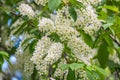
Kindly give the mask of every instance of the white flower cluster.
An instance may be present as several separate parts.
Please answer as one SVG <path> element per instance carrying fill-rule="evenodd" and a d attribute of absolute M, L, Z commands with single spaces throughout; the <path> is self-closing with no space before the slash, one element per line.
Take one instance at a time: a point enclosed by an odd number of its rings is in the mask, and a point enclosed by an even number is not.
<path fill-rule="evenodd" d="M 63 64 L 67 64 L 66 60 L 64 59 L 60 59 L 62 60 L 58 63 L 57 67 L 58 66 L 55 71 L 54 73 L 54 77 L 58 77 L 58 75 L 61 79 L 63 76 L 63 74 L 65 79 L 63 80 L 66 80 L 67 74 L 68 74 L 68 70 L 62 70 L 61 67 Z"/>
<path fill-rule="evenodd" d="M 35 16 L 35 12 L 33 11 L 32 7 L 27 4 L 23 4 L 25 3 L 21 4 L 18 8 L 18 9 L 23 16 L 27 15 L 30 19 L 31 18 Z"/>
<path fill-rule="evenodd" d="M 101 0 L 89 0 L 91 4 L 96 5 L 100 3 L 101 2 L 103 1 Z"/>
<path fill-rule="evenodd" d="M 84 10 L 84 8 L 81 8 L 81 10 L 77 9 L 76 10 L 78 17 L 75 23 L 73 23 L 73 25 L 80 26 L 82 28 L 83 28 L 84 31 L 90 35 L 94 35 L 100 28 L 102 24 L 101 25 L 101 21 L 97 19 L 97 16 L 95 11 L 91 5 L 87 5 Z"/>
<path fill-rule="evenodd" d="M 31 63 L 30 59 L 29 61 L 26 61 L 24 65 L 24 72 L 26 73 L 26 77 L 27 75 L 28 77 L 32 75 L 30 74 L 32 74 L 34 69 L 34 65 L 35 64 Z"/>
<path fill-rule="evenodd" d="M 73 38 L 69 41 L 68 42 L 68 46 L 71 50 L 76 56 L 77 58 L 81 60 L 85 63 L 90 65 L 90 60 L 93 56 L 94 55 L 91 55 L 95 53 L 93 49 L 92 49 L 79 37 L 77 38 Z"/>
<path fill-rule="evenodd" d="M 34 0 L 36 4 L 45 6 L 45 4 L 49 1 L 47 0 Z"/>
<path fill-rule="evenodd" d="M 78 79 L 83 80 L 89 80 L 87 76 L 85 71 L 81 69 L 77 70 L 76 69 L 75 73 L 78 78 Z"/>
<path fill-rule="evenodd" d="M 68 10 L 68 6 L 66 6 L 56 12 L 57 14 L 55 17 L 55 25 L 62 25 L 67 26 L 65 25 L 70 26 L 72 21 L 73 21 L 70 15 Z"/>
<path fill-rule="evenodd" d="M 75 37 L 79 36 L 79 34 L 75 28 L 71 27 L 69 26 L 71 25 L 67 25 L 67 22 L 64 22 L 64 26 L 61 21 L 61 26 L 60 23 L 54 26 L 54 22 L 50 19 L 46 18 L 42 18 L 39 22 L 38 27 L 39 25 L 39 30 L 44 32 L 48 32 L 48 34 L 53 33 L 59 34 L 57 35 L 61 37 L 59 38 L 63 41 L 66 41 L 70 39 L 71 39 L 71 37 L 75 36 Z M 66 19 L 65 21 L 67 21 Z M 66 24 L 66 25 L 65 26 L 65 24 Z"/>
<path fill-rule="evenodd" d="M 53 43 L 50 47 L 48 51 L 48 55 L 46 56 L 44 60 L 50 64 L 53 64 L 55 62 L 61 57 L 63 49 L 63 45 L 60 43 Z"/>
<path fill-rule="evenodd" d="M 97 6 L 95 5 L 97 5 L 101 2 L 103 1 L 101 0 L 76 0 L 84 4 L 85 6 L 89 4 Z"/>
<path fill-rule="evenodd" d="M 101 25 L 102 25 L 100 20 L 97 19 L 97 15 L 95 14 L 95 11 L 92 6 L 89 5 L 86 7 L 86 10 L 81 10 L 84 11 L 82 13 L 84 13 L 84 15 L 86 15 L 86 17 L 84 18 L 84 21 L 86 22 L 84 23 L 85 25 L 84 25 L 84 30 L 85 30 L 85 32 L 89 33 L 89 34 L 93 34 L 100 29 Z M 86 23 L 86 24 L 85 23 Z"/>
<path fill-rule="evenodd" d="M 93 35 L 100 29 L 101 25 L 101 21 L 97 19 L 97 17 L 96 12 L 92 6 L 92 5 L 89 4 L 84 1 L 84 3 L 88 4 L 84 7 L 86 8 L 76 9 L 75 8 L 77 15 L 77 19 L 74 23 L 74 21 L 70 15 L 68 10 L 68 6 L 63 7 L 62 9 L 57 11 L 57 15 L 53 17 L 56 17 L 54 18 L 55 26 L 61 25 L 59 26 L 64 25 L 65 27 L 68 26 L 78 26 L 82 28 L 87 34 L 92 35 Z"/>
<path fill-rule="evenodd" d="M 58 34 L 59 35 L 61 40 L 64 41 L 68 41 L 69 40 L 74 36 L 75 37 L 79 36 L 79 34 L 75 28 L 71 27 L 66 25 L 67 26 L 61 25 L 56 25 L 55 30 L 54 28 L 54 32 Z"/>
<path fill-rule="evenodd" d="M 99 29 L 101 25 L 100 21 L 97 18 L 97 14 L 96 16 L 95 11 L 91 5 L 92 4 L 90 4 L 86 6 L 84 10 L 83 7 L 80 11 L 80 9 L 75 9 L 77 13 L 78 17 L 75 23 L 74 21 L 70 15 L 68 10 L 68 6 L 63 7 L 60 11 L 59 9 L 57 13 L 54 17 L 56 18 L 52 19 L 54 20 L 47 18 L 42 17 L 44 18 L 39 19 L 39 25 L 38 23 L 39 29 L 42 32 L 52 33 L 56 33 L 59 36 L 62 41 L 68 41 L 67 45 L 75 55 L 76 57 L 82 61 L 87 64 L 90 64 L 90 61 L 93 56 L 94 50 L 89 47 L 84 41 L 81 37 L 77 37 L 81 35 L 79 33 L 74 26 L 78 26 L 82 28 L 87 33 L 91 35 Z M 62 52 L 64 48 L 63 46 L 64 45 L 59 42 L 54 42 L 50 40 L 51 39 L 46 36 L 43 36 L 38 42 L 35 48 L 35 50 L 31 59 L 32 62 L 34 63 L 37 70 L 40 75 L 44 75 L 44 74 L 48 75 L 49 65 L 51 65 L 57 61 L 57 60 L 61 58 Z M 33 17 L 35 14 L 31 7 L 29 5 L 25 4 L 21 4 L 19 7 L 19 11 L 20 11 L 22 15 L 28 15 L 29 17 Z M 55 77 L 59 75 L 60 76 L 62 76 L 64 72 L 60 69 L 60 65 L 64 64 L 65 61 L 61 61 L 58 65 L 58 67 L 56 70 L 54 75 Z M 34 64 L 29 64 L 31 63 L 26 61 L 25 65 L 24 66 L 25 70 L 24 71 L 32 74 L 32 70 L 34 67 L 34 66 L 31 68 L 29 67 L 33 65 Z M 35 0 L 36 3 L 44 6 L 48 1 L 49 0 Z M 91 3 L 91 2 L 84 1 L 84 3 Z M 93 3 L 94 4 L 98 3 L 96 2 L 97 3 Z"/>
<path fill-rule="evenodd" d="M 46 37 L 42 37 L 42 39 L 38 41 L 37 46 L 36 44 L 35 50 L 31 59 L 31 61 L 37 66 L 35 66 L 37 70 L 38 70 L 40 75 L 45 74 L 49 73 L 48 72 L 48 68 L 45 61 L 43 59 L 47 54 L 47 52 L 52 42 L 51 43 L 50 38 Z"/>
<path fill-rule="evenodd" d="M 90 6 L 91 7 L 85 8 L 88 10 L 84 10 L 84 9 L 80 11 L 81 10 L 76 11 L 79 13 L 77 13 L 79 17 L 78 18 L 74 25 L 73 23 L 74 23 L 68 11 L 68 7 L 63 7 L 63 9 L 58 11 L 57 15 L 56 15 L 54 20 L 52 21 L 51 19 L 43 18 L 39 22 L 39 27 L 40 31 L 44 31 L 45 33 L 45 31 L 57 33 L 61 40 L 62 41 L 68 41 L 67 45 L 76 56 L 77 57 L 81 60 L 87 64 L 90 64 L 90 60 L 93 56 L 92 53 L 95 53 L 93 49 L 92 49 L 79 37 L 77 37 L 81 35 L 79 33 L 76 29 L 76 28 L 70 26 L 74 26 L 73 25 L 75 26 L 78 25 L 83 26 L 82 28 L 84 29 L 86 33 L 93 34 L 93 32 L 97 31 L 99 29 L 98 25 L 99 27 L 100 23 L 98 19 L 97 21 L 97 17 L 95 13 L 94 14 L 94 10 L 90 10 L 88 9 L 92 7 Z M 95 26 L 90 26 L 88 25 L 93 25 Z M 87 12 L 87 13 L 84 12 L 88 11 Z M 75 24 L 78 23 L 80 24 Z M 79 15 L 80 13 L 80 17 Z M 96 29 L 97 27 L 98 29 Z M 91 13 L 88 13 L 89 12 Z M 53 25 L 54 24 L 56 25 Z"/>
<path fill-rule="evenodd" d="M 42 37 L 42 39 L 38 41 L 37 46 L 36 44 L 35 50 L 31 59 L 32 62 L 36 65 L 36 69 L 37 69 L 39 74 L 41 75 L 46 74 L 47 76 L 48 73 L 49 65 L 51 65 L 55 62 L 60 58 L 62 54 L 63 46 L 61 43 L 55 43 L 50 40 L 50 38 L 49 38 L 45 36 L 46 37 Z"/>
<path fill-rule="evenodd" d="M 41 18 L 43 19 L 39 19 L 39 23 L 38 26 L 40 31 L 45 32 L 51 31 L 53 28 L 54 24 L 52 20 L 47 18 Z"/>

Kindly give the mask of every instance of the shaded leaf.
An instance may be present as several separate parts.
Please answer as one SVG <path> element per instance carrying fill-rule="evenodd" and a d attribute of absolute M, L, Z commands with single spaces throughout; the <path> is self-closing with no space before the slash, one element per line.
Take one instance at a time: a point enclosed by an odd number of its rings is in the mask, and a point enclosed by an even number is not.
<path fill-rule="evenodd" d="M 86 74 L 89 80 L 95 80 L 95 79 L 92 73 L 88 70 L 86 70 Z"/>
<path fill-rule="evenodd" d="M 75 71 L 72 71 L 70 68 L 67 76 L 67 80 L 75 80 L 76 79 L 75 75 Z"/>
<path fill-rule="evenodd" d="M 98 51 L 97 57 L 100 64 L 102 68 L 105 68 L 106 64 L 108 60 L 109 52 L 108 52 L 106 43 L 105 42 L 101 44 Z"/>
<path fill-rule="evenodd" d="M 69 8 L 70 17 L 71 16 L 74 20 L 75 22 L 77 19 L 77 14 L 75 10 L 71 5 Z"/>
<path fill-rule="evenodd" d="M 60 6 L 61 2 L 61 0 L 49 0 L 48 2 L 48 6 L 49 10 L 53 12 L 55 10 Z"/>

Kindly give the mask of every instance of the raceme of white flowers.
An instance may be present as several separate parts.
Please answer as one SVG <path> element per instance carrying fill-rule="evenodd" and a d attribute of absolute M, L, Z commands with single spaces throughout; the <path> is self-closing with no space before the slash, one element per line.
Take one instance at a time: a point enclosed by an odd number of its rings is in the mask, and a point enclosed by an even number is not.
<path fill-rule="evenodd" d="M 47 62 L 49 63 L 47 64 L 53 64 L 55 62 L 61 57 L 62 53 L 64 47 L 63 46 L 61 43 L 52 43 L 50 47 L 51 48 L 49 48 L 47 53 L 48 53 L 44 60 Z"/>
<path fill-rule="evenodd" d="M 18 8 L 18 9 L 23 16 L 27 15 L 30 19 L 31 18 L 35 16 L 35 12 L 33 11 L 32 7 L 27 4 L 23 4 L 25 3 L 21 4 Z"/>
<path fill-rule="evenodd" d="M 41 19 L 39 19 L 39 25 L 38 23 L 39 29 L 39 30 L 43 32 L 47 32 L 52 30 L 54 26 L 54 24 L 52 20 L 48 18 L 44 18 L 44 17 Z"/>
<path fill-rule="evenodd" d="M 61 57 L 63 49 L 64 48 L 62 44 L 60 43 L 55 42 L 55 43 L 50 40 L 50 38 L 49 38 L 45 36 L 46 37 L 41 37 L 43 38 L 39 40 L 36 47 L 35 46 L 35 50 L 31 59 L 31 60 L 35 65 L 36 63 L 36 68 L 38 71 L 40 75 L 47 74 L 48 74 L 49 65 L 51 65 L 55 62 Z"/>
<path fill-rule="evenodd" d="M 68 46 L 71 50 L 76 56 L 77 58 L 81 60 L 85 63 L 90 65 L 90 59 L 94 56 L 91 54 L 95 53 L 94 50 L 91 49 L 80 37 L 76 38 L 72 38 L 69 42 L 68 40 Z"/>
<path fill-rule="evenodd" d="M 76 10 L 78 17 L 76 21 L 76 22 L 73 23 L 74 26 L 80 26 L 87 34 L 92 35 L 93 35 L 100 29 L 101 25 L 101 21 L 97 19 L 96 11 L 94 9 L 91 5 L 87 5 L 87 6 L 84 7 L 86 8 L 81 8 L 81 10 L 77 9 Z"/>

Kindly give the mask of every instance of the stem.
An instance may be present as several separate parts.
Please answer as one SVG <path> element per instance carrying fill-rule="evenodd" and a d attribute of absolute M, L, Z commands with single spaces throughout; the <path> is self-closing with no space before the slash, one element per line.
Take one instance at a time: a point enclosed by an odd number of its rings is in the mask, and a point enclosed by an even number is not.
<path fill-rule="evenodd" d="M 52 65 L 50 63 L 49 67 L 49 71 L 48 76 L 49 80 L 51 80 L 52 74 Z"/>

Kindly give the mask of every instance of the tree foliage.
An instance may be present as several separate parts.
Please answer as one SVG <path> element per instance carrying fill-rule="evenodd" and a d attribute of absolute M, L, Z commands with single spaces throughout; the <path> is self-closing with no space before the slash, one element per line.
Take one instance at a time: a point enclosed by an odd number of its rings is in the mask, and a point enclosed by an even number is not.
<path fill-rule="evenodd" d="M 23 75 L 23 79 L 28 80 L 28 78 L 32 80 L 39 80 L 37 79 L 46 80 L 48 79 L 53 80 L 110 80 L 119 80 L 120 78 L 120 20 L 120 0 L 102 0 L 98 1 L 92 0 L 77 0 L 5 0 L 1 0 L 0 3 L 0 61 L 0 69 L 4 61 L 7 60 L 9 63 L 9 56 L 14 54 L 18 60 L 16 64 L 10 64 L 10 70 L 13 75 L 15 70 L 20 70 Z M 12 66 L 16 66 L 13 70 Z"/>

